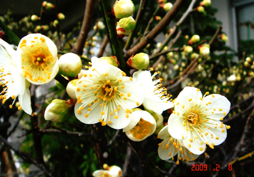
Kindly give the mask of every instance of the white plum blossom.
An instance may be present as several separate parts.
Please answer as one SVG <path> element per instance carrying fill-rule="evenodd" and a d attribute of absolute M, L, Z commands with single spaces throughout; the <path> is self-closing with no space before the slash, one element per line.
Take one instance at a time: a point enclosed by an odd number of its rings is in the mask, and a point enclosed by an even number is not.
<path fill-rule="evenodd" d="M 223 96 L 218 94 L 214 94 L 208 95 L 210 93 L 206 93 L 203 97 L 200 90 L 194 87 L 185 87 L 174 101 L 175 109 L 169 118 L 168 123 L 168 131 L 172 137 L 179 140 L 182 139 L 184 145 L 188 150 L 197 155 L 202 154 L 205 150 L 207 144 L 211 148 L 222 143 L 226 139 L 227 135 L 226 129 L 230 127 L 225 125 L 221 121 L 228 113 L 230 109 L 230 103 L 227 98 Z"/>
<path fill-rule="evenodd" d="M 93 176 L 96 177 L 118 177 L 122 176 L 122 172 L 121 168 L 115 165 L 108 167 L 108 169 L 104 170 L 97 170 L 93 172 Z"/>
<path fill-rule="evenodd" d="M 94 124 L 99 122 L 103 125 L 107 125 L 115 129 L 121 129 L 127 126 L 131 119 L 129 118 L 131 113 L 132 113 L 131 109 L 139 106 L 142 104 L 144 97 L 142 90 L 138 82 L 134 79 L 130 77 L 127 77 L 125 73 L 120 69 L 109 64 L 105 61 L 98 62 L 97 60 L 94 60 L 90 69 L 82 72 L 83 76 L 77 83 L 76 88 L 76 92 L 77 102 L 75 106 L 75 114 L 78 119 L 82 122 L 86 124 Z"/>
<path fill-rule="evenodd" d="M 181 139 L 179 140 L 175 139 L 169 134 L 168 129 L 168 125 L 164 127 L 163 127 L 159 133 L 157 137 L 158 138 L 162 139 L 164 140 L 160 143 L 159 144 L 158 153 L 159 157 L 163 160 L 166 160 L 174 158 L 175 155 L 177 155 L 177 159 L 176 164 L 179 164 L 179 160 L 183 160 L 182 161 L 186 160 L 187 162 L 190 161 L 194 161 L 198 156 L 189 151 L 186 147 L 183 146 L 183 140 Z"/>
<path fill-rule="evenodd" d="M 2 99 L 3 104 L 8 98 L 12 98 L 14 101 L 18 96 L 18 99 L 20 103 L 21 108 L 28 114 L 32 114 L 31 104 L 30 93 L 29 89 L 30 83 L 26 81 L 26 80 L 21 73 L 19 68 L 17 66 L 17 60 L 19 59 L 15 50 L 7 43 L 1 39 L 0 40 L 0 83 L 3 88 L 3 90 L 1 93 L 0 99 Z M 12 107 L 12 105 L 9 106 Z"/>
<path fill-rule="evenodd" d="M 131 117 L 131 121 L 128 126 L 123 129 L 123 130 L 126 134 L 127 137 L 133 141 L 142 141 L 153 134 L 155 132 L 156 128 L 156 122 L 152 115 L 146 111 L 140 110 L 134 110 Z M 134 109 L 136 109 L 135 107 Z"/>
<path fill-rule="evenodd" d="M 57 54 L 57 48 L 53 41 L 47 37 L 41 34 L 37 33 L 34 34 L 29 34 L 21 39 L 17 50 L 19 59 L 21 60 L 17 63 L 19 65 L 22 70 L 22 73 L 25 78 L 30 82 L 34 84 L 44 84 L 50 82 L 55 77 L 58 72 L 59 68 Z"/>
<path fill-rule="evenodd" d="M 156 74 L 155 73 L 152 77 L 150 71 L 140 71 L 142 70 L 138 71 L 133 74 L 133 78 L 137 80 L 141 86 L 145 95 L 143 105 L 146 109 L 151 110 L 156 113 L 159 114 L 160 114 L 164 111 L 172 107 L 173 107 L 173 103 L 170 101 L 169 100 L 169 96 L 167 93 L 166 88 L 161 87 L 161 83 L 160 85 L 161 80 L 159 79 L 153 81 L 153 79 Z"/>

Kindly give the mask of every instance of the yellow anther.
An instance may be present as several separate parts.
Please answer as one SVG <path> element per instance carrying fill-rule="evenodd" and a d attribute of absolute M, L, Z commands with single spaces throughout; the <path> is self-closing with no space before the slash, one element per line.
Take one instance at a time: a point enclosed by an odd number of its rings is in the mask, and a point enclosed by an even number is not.
<path fill-rule="evenodd" d="M 88 117 L 88 114 L 86 112 L 85 117 Z"/>

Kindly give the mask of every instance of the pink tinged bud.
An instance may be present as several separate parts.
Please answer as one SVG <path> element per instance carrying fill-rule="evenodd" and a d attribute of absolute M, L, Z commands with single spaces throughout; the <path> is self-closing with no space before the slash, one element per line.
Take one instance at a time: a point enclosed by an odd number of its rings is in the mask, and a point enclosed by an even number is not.
<path fill-rule="evenodd" d="M 49 28 L 49 26 L 47 25 L 42 25 L 41 28 L 42 30 L 47 31 Z"/>
<path fill-rule="evenodd" d="M 64 20 L 65 19 L 65 15 L 62 13 L 58 13 L 58 19 L 60 20 Z"/>
<path fill-rule="evenodd" d="M 53 25 L 55 27 L 59 24 L 58 20 L 54 20 Z"/>
<path fill-rule="evenodd" d="M 35 31 L 37 32 L 41 30 L 41 26 L 36 26 Z"/>
<path fill-rule="evenodd" d="M 51 10 L 49 9 L 54 9 L 55 7 L 52 3 L 48 3 L 47 1 L 46 8 L 46 9 Z"/>

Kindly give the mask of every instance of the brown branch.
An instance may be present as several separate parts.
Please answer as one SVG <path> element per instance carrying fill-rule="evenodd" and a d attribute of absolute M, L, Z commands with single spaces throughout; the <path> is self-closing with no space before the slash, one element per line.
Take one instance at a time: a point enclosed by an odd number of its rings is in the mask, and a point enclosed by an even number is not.
<path fill-rule="evenodd" d="M 175 37 L 170 44 L 168 48 L 171 49 L 171 48 L 174 44 L 179 38 L 182 32 L 183 31 L 179 31 Z M 157 62 L 153 64 L 152 68 L 154 68 L 164 59 L 161 57 L 156 61 Z"/>
<path fill-rule="evenodd" d="M 138 44 L 131 49 L 126 52 L 125 57 L 126 58 L 130 57 L 130 56 L 135 54 L 145 48 L 148 43 L 149 43 L 171 22 L 178 12 L 182 6 L 186 1 L 184 0 L 177 0 L 172 8 L 163 18 L 151 31 L 148 35 L 143 38 Z"/>
<path fill-rule="evenodd" d="M 219 26 L 216 32 L 211 40 L 210 39 L 209 45 L 213 45 L 212 44 L 215 40 L 218 35 L 221 31 L 222 30 L 222 26 Z"/>
<path fill-rule="evenodd" d="M 89 32 L 92 25 L 91 26 L 93 18 L 92 17 L 95 5 L 96 4 L 95 1 L 91 0 L 86 0 L 86 7 L 84 15 L 84 17 L 81 29 L 75 46 L 74 47 L 71 51 L 79 55 L 82 55 L 84 46 Z"/>
<path fill-rule="evenodd" d="M 39 129 L 38 131 L 41 133 L 47 134 L 52 133 L 60 134 L 73 135 L 79 137 L 83 137 L 88 135 L 92 135 L 89 133 L 90 134 L 86 133 L 78 132 L 73 132 L 61 129 L 62 130 L 56 129 Z"/>
<path fill-rule="evenodd" d="M 132 151 L 130 147 L 131 146 L 127 146 L 127 150 L 125 160 L 123 167 L 123 176 L 126 176 L 126 174 L 128 170 L 128 166 L 130 162 Z"/>
<path fill-rule="evenodd" d="M 98 58 L 103 56 L 104 50 L 105 52 L 106 45 L 107 45 L 109 40 L 108 39 L 107 35 L 106 34 L 101 45 L 100 50 L 97 56 Z"/>
<path fill-rule="evenodd" d="M 26 161 L 35 165 L 43 171 L 46 176 L 53 177 L 53 176 L 52 172 L 48 169 L 42 164 L 38 162 L 31 157 L 27 154 L 22 151 L 19 150 L 15 148 L 10 144 L 0 135 L 0 141 L 2 141 L 8 148 L 12 149 L 15 153 L 16 154 Z"/>

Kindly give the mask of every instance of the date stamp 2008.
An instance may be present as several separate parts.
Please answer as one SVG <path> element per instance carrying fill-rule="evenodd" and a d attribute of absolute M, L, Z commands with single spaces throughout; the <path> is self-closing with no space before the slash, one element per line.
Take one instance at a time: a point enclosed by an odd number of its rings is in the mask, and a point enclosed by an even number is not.
<path fill-rule="evenodd" d="M 191 167 L 191 171 L 207 171 L 208 169 L 208 165 L 206 164 L 192 164 Z M 220 171 L 220 164 L 216 164 L 216 167 L 212 168 L 213 171 Z M 232 166 L 230 163 L 228 166 L 228 171 L 232 171 Z"/>

